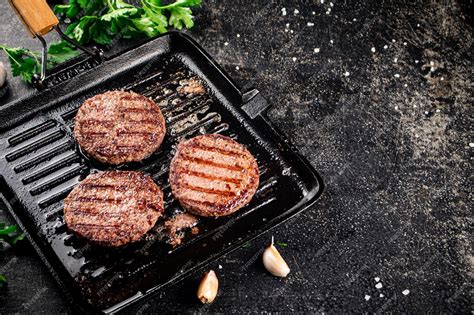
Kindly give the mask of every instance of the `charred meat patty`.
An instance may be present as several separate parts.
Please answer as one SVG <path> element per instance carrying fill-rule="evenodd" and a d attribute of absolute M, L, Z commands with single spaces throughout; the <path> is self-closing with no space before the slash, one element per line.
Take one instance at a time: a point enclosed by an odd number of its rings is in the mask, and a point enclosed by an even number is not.
<path fill-rule="evenodd" d="M 257 162 L 250 152 L 243 146 L 230 138 L 215 134 L 200 136 L 181 142 L 174 157 L 171 162 L 169 179 L 173 195 L 187 211 L 200 216 L 223 216 L 231 214 L 249 203 L 255 193 L 259 183 L 259 175 Z"/>
<path fill-rule="evenodd" d="M 126 171 L 108 171 L 90 175 L 76 186 L 64 201 L 64 217 L 69 230 L 95 243 L 106 246 L 119 246 L 138 240 L 152 228 L 163 212 L 163 194 L 161 190 L 150 177 L 140 172 Z"/>
<path fill-rule="evenodd" d="M 79 109 L 75 120 L 74 135 L 81 148 L 89 155 L 104 163 L 115 165 L 135 161 L 140 161 L 148 157 L 158 149 L 164 138 L 166 131 L 164 118 L 158 105 L 146 97 L 133 92 L 115 91 L 111 91 L 95 96 L 85 101 Z"/>

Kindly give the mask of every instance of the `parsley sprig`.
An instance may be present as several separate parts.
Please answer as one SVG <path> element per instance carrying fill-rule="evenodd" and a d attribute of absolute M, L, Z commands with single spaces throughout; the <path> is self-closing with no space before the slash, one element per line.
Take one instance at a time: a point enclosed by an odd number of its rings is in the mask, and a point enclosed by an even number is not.
<path fill-rule="evenodd" d="M 18 228 L 16 225 L 12 225 L 8 226 L 4 223 L 0 221 L 0 249 L 3 250 L 7 245 L 11 247 L 15 245 L 20 241 L 24 239 L 24 234 L 18 232 Z M 7 278 L 2 274 L 0 274 L 0 288 L 4 287 L 7 283 Z"/>
<path fill-rule="evenodd" d="M 147 37 L 151 38 L 167 31 L 170 26 L 179 30 L 185 28 L 192 28 L 194 24 L 191 7 L 195 7 L 201 5 L 201 0 L 177 0 L 171 3 L 164 5 L 161 0 L 141 0 L 141 6 L 135 6 L 122 0 L 70 0 L 68 4 L 54 6 L 54 13 L 64 17 L 68 25 L 66 34 L 81 44 L 85 45 L 90 44 L 109 45 L 119 38 L 132 39 Z M 40 72 L 40 53 L 22 48 L 16 48 L 0 45 L 0 47 L 7 55 L 11 64 L 13 76 L 19 76 L 25 82 L 31 83 L 33 74 Z M 48 69 L 77 56 L 81 53 L 63 40 L 50 46 L 48 53 Z"/>

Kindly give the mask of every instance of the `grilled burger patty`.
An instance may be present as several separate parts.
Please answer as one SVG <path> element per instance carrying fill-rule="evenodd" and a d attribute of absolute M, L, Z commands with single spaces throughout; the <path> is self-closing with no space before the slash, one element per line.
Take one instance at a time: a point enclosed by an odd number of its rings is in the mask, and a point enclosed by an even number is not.
<path fill-rule="evenodd" d="M 198 136 L 180 143 L 176 154 L 171 162 L 169 178 L 173 194 L 183 207 L 190 212 L 202 216 L 224 216 L 233 213 L 250 202 L 259 184 L 259 175 L 257 161 L 246 148 L 230 138 L 215 134 Z"/>
<path fill-rule="evenodd" d="M 127 162 L 140 161 L 148 157 L 160 147 L 166 132 L 164 118 L 158 105 L 146 97 L 133 92 L 115 91 L 110 91 L 95 96 L 85 101 L 78 111 L 75 122 L 74 135 L 81 148 L 88 154 L 101 162 L 115 165 Z"/>
<path fill-rule="evenodd" d="M 64 218 L 69 229 L 80 236 L 102 245 L 109 246 L 118 246 L 138 240 L 154 226 L 157 220 L 163 214 L 163 193 L 150 177 L 140 172 L 126 171 L 108 171 L 90 175 L 76 186 L 64 201 Z"/>

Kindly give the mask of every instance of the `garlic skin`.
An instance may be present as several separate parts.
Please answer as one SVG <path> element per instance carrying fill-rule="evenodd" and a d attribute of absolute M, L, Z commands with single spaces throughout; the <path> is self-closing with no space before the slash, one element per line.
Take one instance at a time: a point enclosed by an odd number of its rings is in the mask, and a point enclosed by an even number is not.
<path fill-rule="evenodd" d="M 1 89 L 4 85 L 6 81 L 7 74 L 6 69 L 3 63 L 1 61 L 0 64 L 0 87 Z"/>
<path fill-rule="evenodd" d="M 263 254 L 262 260 L 265 267 L 272 275 L 279 277 L 285 277 L 289 274 L 290 270 L 287 264 L 273 244 L 273 239 L 271 245 L 267 247 Z"/>
<path fill-rule="evenodd" d="M 205 274 L 202 279 L 200 283 L 198 288 L 197 295 L 198 299 L 204 304 L 208 304 L 213 302 L 217 294 L 218 290 L 218 280 L 216 275 L 214 271 L 212 270 L 211 270 Z"/>

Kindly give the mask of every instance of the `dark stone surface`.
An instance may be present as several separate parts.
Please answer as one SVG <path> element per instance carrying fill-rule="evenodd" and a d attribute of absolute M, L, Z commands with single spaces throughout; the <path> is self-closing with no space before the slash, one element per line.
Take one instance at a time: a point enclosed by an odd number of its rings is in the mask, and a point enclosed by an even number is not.
<path fill-rule="evenodd" d="M 251 1 L 207 1 L 198 13 L 196 26 L 190 33 L 242 84 L 252 80 L 274 104 L 270 117 L 290 138 L 323 176 L 327 185 L 326 193 L 315 207 L 259 238 L 248 248 L 243 248 L 218 260 L 210 266 L 217 271 L 220 281 L 220 294 L 212 306 L 200 306 L 194 298 L 197 275 L 129 310 L 133 312 L 227 312 L 232 313 L 274 311 L 385 312 L 427 312 L 470 313 L 472 309 L 472 206 L 469 196 L 472 185 L 472 80 L 472 19 L 468 14 L 473 5 L 449 1 L 387 1 L 370 3 L 366 1 L 298 1 Z M 8 289 L 0 294 L 0 313 L 29 312 L 60 313 L 72 311 L 53 280 L 27 243 L 15 251 L 1 254 L 0 269 L 10 280 Z M 292 269 L 288 279 L 277 279 L 264 272 L 258 254 L 272 235 L 289 246 L 280 250 Z M 6 3 L 0 4 L 0 41 L 15 46 L 36 47 L 37 43 L 28 39 Z M 14 79 L 11 88 L 14 98 L 30 91 Z M 376 277 L 380 278 L 382 288 L 376 289 Z M 284 6 L 288 15 L 281 15 Z"/>

